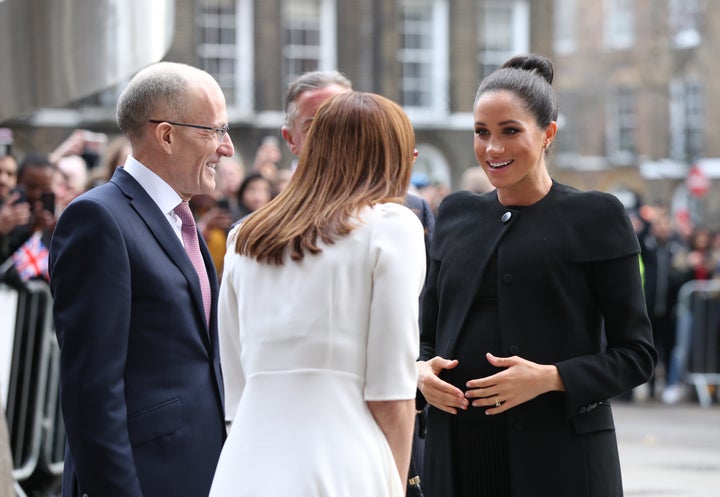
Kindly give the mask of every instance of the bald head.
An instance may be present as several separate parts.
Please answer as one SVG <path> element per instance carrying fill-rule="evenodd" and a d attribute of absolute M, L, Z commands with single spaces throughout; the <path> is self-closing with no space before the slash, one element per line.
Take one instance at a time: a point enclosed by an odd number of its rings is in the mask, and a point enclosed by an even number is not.
<path fill-rule="evenodd" d="M 140 71 L 134 76 L 120 96 L 117 107 L 116 115 L 118 126 L 128 139 L 132 143 L 141 138 L 145 127 L 149 119 L 177 119 L 182 119 L 187 100 L 192 88 L 202 85 L 210 85 L 218 86 L 213 77 L 203 70 L 184 64 L 169 62 L 161 62 L 147 67 Z"/>

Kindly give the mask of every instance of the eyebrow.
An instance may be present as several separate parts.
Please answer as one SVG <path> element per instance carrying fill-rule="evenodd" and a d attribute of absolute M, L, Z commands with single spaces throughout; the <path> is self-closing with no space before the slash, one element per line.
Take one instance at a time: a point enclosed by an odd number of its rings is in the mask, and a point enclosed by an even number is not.
<path fill-rule="evenodd" d="M 511 119 L 509 120 L 502 121 L 498 123 L 496 125 L 503 126 L 510 124 L 514 124 L 519 125 L 523 124 L 521 122 L 516 120 Z M 477 121 L 476 120 L 475 125 L 480 125 L 487 126 L 486 122 Z"/>

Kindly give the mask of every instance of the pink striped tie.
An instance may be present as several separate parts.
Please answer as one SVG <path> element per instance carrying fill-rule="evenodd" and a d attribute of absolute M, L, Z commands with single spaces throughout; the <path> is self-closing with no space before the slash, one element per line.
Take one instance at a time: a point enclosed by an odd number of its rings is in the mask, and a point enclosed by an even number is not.
<path fill-rule="evenodd" d="M 209 319 L 211 307 L 211 291 L 208 277 L 200 249 L 199 244 L 197 231 L 194 219 L 190 208 L 188 202 L 182 202 L 173 210 L 182 221 L 182 227 L 181 231 L 185 250 L 191 261 L 198 275 L 200 283 L 205 311 L 206 319 L 209 325 Z"/>

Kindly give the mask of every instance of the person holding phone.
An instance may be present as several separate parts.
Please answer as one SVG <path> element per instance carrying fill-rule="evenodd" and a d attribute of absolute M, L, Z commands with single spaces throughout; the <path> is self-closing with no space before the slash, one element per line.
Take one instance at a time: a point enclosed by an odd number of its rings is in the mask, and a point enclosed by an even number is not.
<path fill-rule="evenodd" d="M 47 253 L 41 250 L 43 246 L 48 248 L 56 220 L 54 210 L 53 177 L 56 169 L 45 155 L 28 155 L 21 163 L 18 170 L 17 186 L 10 194 L 7 200 L 13 207 L 19 219 L 26 220 L 4 233 L 0 232 L 0 262 L 3 266 L 0 272 L 6 280 L 8 277 L 7 272 L 15 268 L 15 272 L 19 272 L 23 280 L 38 277 L 48 278 L 46 270 L 27 272 L 18 267 L 18 260 L 11 257 L 22 247 L 35 236 L 40 240 L 34 245 L 41 248 L 33 253 L 33 257 L 41 257 L 41 266 L 46 267 Z"/>

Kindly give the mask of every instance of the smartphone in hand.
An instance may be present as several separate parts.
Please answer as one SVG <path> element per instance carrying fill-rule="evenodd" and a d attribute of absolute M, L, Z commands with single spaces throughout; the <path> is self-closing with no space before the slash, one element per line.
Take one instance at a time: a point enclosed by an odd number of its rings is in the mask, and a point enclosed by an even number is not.
<path fill-rule="evenodd" d="M 40 198 L 42 205 L 43 209 L 55 215 L 55 194 L 52 192 L 43 192 Z"/>

